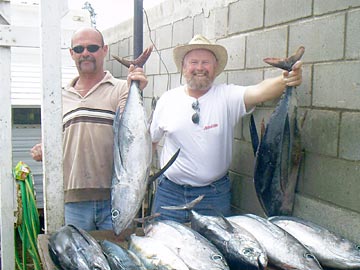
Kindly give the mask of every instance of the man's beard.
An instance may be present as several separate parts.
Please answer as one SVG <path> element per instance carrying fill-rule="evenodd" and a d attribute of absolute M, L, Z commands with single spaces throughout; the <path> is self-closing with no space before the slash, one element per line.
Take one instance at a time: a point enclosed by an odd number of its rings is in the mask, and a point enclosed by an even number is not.
<path fill-rule="evenodd" d="M 195 72 L 187 76 L 183 76 L 186 78 L 188 87 L 193 90 L 207 90 L 212 86 L 213 80 L 209 77 L 208 72 L 201 73 L 197 73 Z M 200 74 L 206 75 L 204 77 L 200 77 L 200 78 L 195 75 Z"/>

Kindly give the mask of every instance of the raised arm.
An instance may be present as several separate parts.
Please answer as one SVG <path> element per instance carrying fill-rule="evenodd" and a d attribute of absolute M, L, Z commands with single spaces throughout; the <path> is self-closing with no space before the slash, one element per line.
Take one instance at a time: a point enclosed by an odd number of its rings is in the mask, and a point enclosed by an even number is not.
<path fill-rule="evenodd" d="M 302 81 L 302 61 L 297 61 L 293 67 L 291 72 L 283 71 L 282 75 L 272 78 L 266 79 L 258 84 L 256 85 L 250 86 L 246 89 L 244 99 L 247 111 L 251 110 L 255 106 L 260 103 L 267 101 L 272 100 L 278 97 L 282 94 L 286 87 L 286 86 L 293 87 L 300 85 Z"/>

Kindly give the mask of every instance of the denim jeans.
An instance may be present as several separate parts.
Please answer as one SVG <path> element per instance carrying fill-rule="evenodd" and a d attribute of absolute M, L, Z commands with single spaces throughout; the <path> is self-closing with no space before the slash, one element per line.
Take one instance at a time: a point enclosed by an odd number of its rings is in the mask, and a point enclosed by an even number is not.
<path fill-rule="evenodd" d="M 163 175 L 158 178 L 158 181 L 156 191 L 152 211 L 153 214 L 160 213 L 160 216 L 155 219 L 158 220 L 173 220 L 182 223 L 190 222 L 190 210 L 169 210 L 161 208 L 161 206 L 176 206 L 183 205 L 192 201 L 201 195 L 205 195 L 203 199 L 192 209 L 201 215 L 210 215 L 214 216 L 221 215 L 227 216 L 231 215 L 231 208 L 230 204 L 231 198 L 231 191 L 230 193 L 231 185 L 228 175 L 227 175 L 207 186 L 201 187 L 194 187 L 187 185 L 178 185 L 168 179 Z"/>
<path fill-rule="evenodd" d="M 65 224 L 71 224 L 83 229 L 87 231 L 98 230 L 112 230 L 111 209 L 111 200 L 105 200 L 101 201 L 91 201 L 79 202 L 65 203 Z"/>

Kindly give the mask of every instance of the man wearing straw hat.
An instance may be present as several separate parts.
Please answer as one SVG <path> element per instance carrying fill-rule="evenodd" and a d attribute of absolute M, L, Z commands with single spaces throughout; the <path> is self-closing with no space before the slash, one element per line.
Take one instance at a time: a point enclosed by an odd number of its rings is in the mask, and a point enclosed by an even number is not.
<path fill-rule="evenodd" d="M 151 132 L 154 149 L 164 136 L 164 142 L 160 162 L 161 168 L 180 147 L 179 155 L 174 163 L 158 180 L 153 207 L 153 213 L 161 213 L 159 219 L 169 219 L 184 223 L 189 222 L 189 212 L 184 210 L 170 210 L 161 208 L 161 206 L 173 206 L 186 204 L 204 193 L 204 197 L 194 208 L 198 213 L 206 215 L 222 215 L 227 216 L 231 214 L 230 203 L 231 197 L 228 171 L 232 157 L 232 145 L 234 134 L 234 127 L 241 117 L 252 112 L 257 104 L 280 97 L 286 86 L 299 86 L 302 80 L 302 63 L 298 61 L 291 72 L 285 72 L 280 76 L 264 80 L 256 85 L 244 87 L 244 86 L 221 84 L 217 85 L 213 84 L 216 77 L 224 70 L 228 58 L 227 51 L 223 46 L 212 43 L 201 35 L 196 35 L 188 44 L 175 47 L 173 52 L 175 64 L 187 83 L 164 93 L 157 103 L 151 126 Z"/>

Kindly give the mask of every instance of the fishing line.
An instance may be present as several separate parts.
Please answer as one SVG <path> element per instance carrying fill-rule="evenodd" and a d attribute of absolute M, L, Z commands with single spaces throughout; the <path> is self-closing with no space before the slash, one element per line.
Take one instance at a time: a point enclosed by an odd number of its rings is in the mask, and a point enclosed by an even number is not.
<path fill-rule="evenodd" d="M 149 38 L 151 42 L 154 47 L 156 52 L 158 55 L 161 62 L 165 68 L 166 69 L 166 73 L 168 77 L 167 82 L 167 88 L 165 89 L 169 90 L 169 88 L 170 74 L 166 65 L 161 56 L 159 51 L 156 46 L 153 40 L 152 41 L 151 32 L 153 30 L 151 30 L 149 22 L 147 13 L 145 9 L 143 9 L 146 20 L 146 24 L 148 28 L 149 34 Z M 154 95 L 154 88 L 153 90 L 153 97 Z"/>

